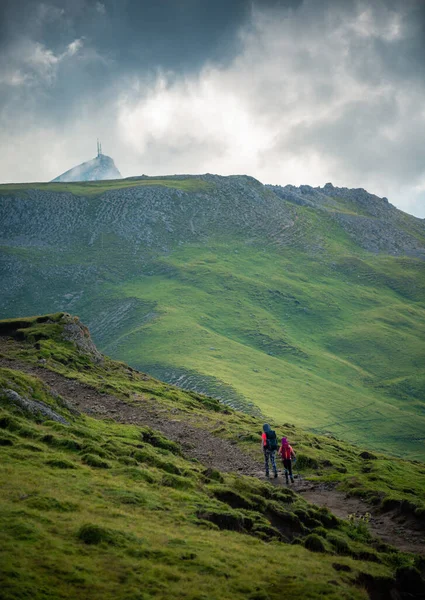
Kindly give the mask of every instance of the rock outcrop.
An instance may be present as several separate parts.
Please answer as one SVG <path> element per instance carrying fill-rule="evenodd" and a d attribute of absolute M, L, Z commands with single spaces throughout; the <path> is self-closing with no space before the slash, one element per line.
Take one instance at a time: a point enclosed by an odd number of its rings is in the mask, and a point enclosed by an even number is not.
<path fill-rule="evenodd" d="M 381 198 L 361 188 L 355 189 L 334 187 L 330 182 L 322 187 L 314 187 L 307 185 L 302 185 L 298 187 L 292 185 L 280 186 L 266 186 L 282 199 L 296 205 L 309 207 L 328 214 L 352 239 L 356 244 L 373 253 L 384 253 L 396 256 L 413 256 L 419 258 L 425 258 L 425 220 L 417 218 L 402 212 L 388 202 L 386 197 Z"/>

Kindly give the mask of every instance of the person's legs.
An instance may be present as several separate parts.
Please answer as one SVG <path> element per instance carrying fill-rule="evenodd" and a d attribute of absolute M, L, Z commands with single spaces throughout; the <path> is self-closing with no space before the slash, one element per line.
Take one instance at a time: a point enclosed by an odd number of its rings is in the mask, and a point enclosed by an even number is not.
<path fill-rule="evenodd" d="M 270 457 L 273 470 L 275 479 L 278 475 L 277 466 L 276 467 L 275 456 L 275 451 L 271 451 L 270 453 Z"/>
<path fill-rule="evenodd" d="M 292 483 L 294 483 L 294 479 L 292 471 L 292 459 L 289 459 L 288 462 L 289 463 L 288 468 L 289 473 L 290 477 Z"/>
<path fill-rule="evenodd" d="M 289 474 L 291 467 L 291 461 L 288 459 L 284 459 L 283 462 L 285 473 L 286 484 L 287 483 L 289 483 Z M 291 481 L 292 479 L 292 471 L 291 473 Z"/>
<path fill-rule="evenodd" d="M 265 470 L 265 473 L 266 477 L 269 477 L 269 451 L 266 449 L 264 449 Z"/>

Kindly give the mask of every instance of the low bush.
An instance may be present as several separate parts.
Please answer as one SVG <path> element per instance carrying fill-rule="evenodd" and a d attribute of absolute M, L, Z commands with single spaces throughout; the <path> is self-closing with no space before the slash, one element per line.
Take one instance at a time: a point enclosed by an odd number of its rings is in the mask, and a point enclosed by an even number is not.
<path fill-rule="evenodd" d="M 56 498 L 44 496 L 36 496 L 34 497 L 30 497 L 26 502 L 27 506 L 31 508 L 43 511 L 71 512 L 77 510 L 77 505 L 74 503 L 66 501 L 65 502 L 57 500 Z"/>
<path fill-rule="evenodd" d="M 82 447 L 80 443 L 75 440 L 71 438 L 67 438 L 57 437 L 50 433 L 44 435 L 41 439 L 41 441 L 51 446 L 55 447 L 62 448 L 73 451 L 81 451 Z"/>
<path fill-rule="evenodd" d="M 170 451 L 174 454 L 178 455 L 182 454 L 180 449 L 178 445 L 174 442 L 166 438 L 159 433 L 150 428 L 144 428 L 141 432 L 141 436 L 143 441 L 155 447 Z"/>
<path fill-rule="evenodd" d="M 91 454 L 86 454 L 82 456 L 82 462 L 87 465 L 92 467 L 99 468 L 109 469 L 112 466 L 106 461 L 102 460 L 99 456 Z"/>
<path fill-rule="evenodd" d="M 46 463 L 45 464 L 51 467 L 61 469 L 74 469 L 77 467 L 72 462 L 62 459 L 53 459 L 46 461 Z"/>
<path fill-rule="evenodd" d="M 97 545 L 103 542 L 114 545 L 116 541 L 113 534 L 110 530 L 97 525 L 91 524 L 86 524 L 81 526 L 77 534 L 78 539 L 88 545 Z"/>
<path fill-rule="evenodd" d="M 203 521 L 209 521 L 215 524 L 221 529 L 243 532 L 243 531 L 252 529 L 253 523 L 252 519 L 246 517 L 238 511 L 226 511 L 214 510 L 208 509 L 210 510 L 202 510 L 197 512 L 197 518 Z"/>
<path fill-rule="evenodd" d="M 351 555 L 351 549 L 347 541 L 343 537 L 330 533 L 327 537 L 327 539 L 332 545 L 337 554 L 346 555 Z"/>
<path fill-rule="evenodd" d="M 157 468 L 165 471 L 172 474 L 180 475 L 182 471 L 177 465 L 170 461 L 166 461 L 162 459 L 156 454 L 152 451 L 144 449 L 140 449 L 132 452 L 132 457 L 139 463 L 144 463 Z"/>
<path fill-rule="evenodd" d="M 319 552 L 323 553 L 327 551 L 323 539 L 318 535 L 313 533 L 307 536 L 304 541 L 304 547 L 309 550 L 313 552 Z"/>
<path fill-rule="evenodd" d="M 312 457 L 305 454 L 299 453 L 297 455 L 297 467 L 301 469 L 318 469 L 319 467 L 319 461 L 316 459 Z"/>
<path fill-rule="evenodd" d="M 211 468 L 206 468 L 208 469 L 204 470 L 202 474 L 206 482 L 213 481 L 223 483 L 224 479 L 220 472 L 215 469 Z"/>
<path fill-rule="evenodd" d="M 169 473 L 166 473 L 162 478 L 162 485 L 173 488 L 182 490 L 187 489 L 192 489 L 194 486 L 193 482 L 188 478 Z"/>
<path fill-rule="evenodd" d="M 10 438 L 0 437 L 0 446 L 13 446 L 13 442 Z"/>

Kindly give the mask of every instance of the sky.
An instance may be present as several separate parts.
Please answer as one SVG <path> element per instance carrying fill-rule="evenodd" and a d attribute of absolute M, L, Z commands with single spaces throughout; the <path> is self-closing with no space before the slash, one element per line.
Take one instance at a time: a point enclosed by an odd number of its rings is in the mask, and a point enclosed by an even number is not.
<path fill-rule="evenodd" d="M 248 174 L 265 183 L 322 186 L 328 182 L 340 187 L 362 187 L 409 213 L 425 219 L 425 0 L 49 0 L 1 0 L 0 12 L 0 182 L 47 181 L 96 155 L 96 138 L 101 140 L 104 153 L 112 157 L 123 176 L 189 173 Z"/>

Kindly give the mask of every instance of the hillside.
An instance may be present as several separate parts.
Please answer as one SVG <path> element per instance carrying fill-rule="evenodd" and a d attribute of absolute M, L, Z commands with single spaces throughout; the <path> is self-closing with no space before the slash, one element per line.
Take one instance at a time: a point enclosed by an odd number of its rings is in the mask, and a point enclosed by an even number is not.
<path fill-rule="evenodd" d="M 70 169 L 52 180 L 54 182 L 79 182 L 105 180 L 112 180 L 121 179 L 122 177 L 112 158 L 103 154 L 99 154 L 95 158 Z"/>
<path fill-rule="evenodd" d="M 211 398 L 170 386 L 100 354 L 92 342 L 87 328 L 76 318 L 60 313 L 38 317 L 0 321 L 0 434 L 2 486 L 0 518 L 0 584 L 4 600 L 70 598 L 198 598 L 272 600 L 288 595 L 297 600 L 423 599 L 425 595 L 423 544 L 424 512 L 425 473 L 422 464 L 375 455 L 329 437 L 315 436 L 289 424 L 271 423 L 280 434 L 288 434 L 298 454 L 297 479 L 292 489 L 282 484 L 281 477 L 269 484 L 262 476 L 258 441 L 262 420 L 232 410 Z M 327 508 L 308 503 L 297 492 L 310 481 L 338 494 L 335 486 L 347 491 L 346 508 L 354 498 L 363 497 L 372 512 L 336 518 Z M 398 527 L 389 544 L 371 535 L 370 527 L 382 528 L 387 518 Z M 401 551 L 410 539 L 411 552 Z M 213 466 L 217 462 L 225 467 L 219 470 Z"/>
<path fill-rule="evenodd" d="M 173 384 L 212 395 L 251 414 L 292 422 L 320 435 L 326 433 L 377 450 L 424 460 L 425 416 L 424 336 L 425 332 L 424 223 L 363 190 L 348 190 L 327 185 L 323 188 L 265 186 L 246 176 L 223 177 L 206 176 L 143 177 L 110 182 L 32 184 L 0 186 L 0 275 L 3 281 L 1 317 L 66 310 L 79 315 L 89 326 L 97 346 L 107 354 Z"/>

